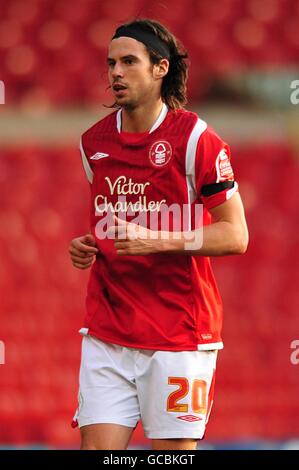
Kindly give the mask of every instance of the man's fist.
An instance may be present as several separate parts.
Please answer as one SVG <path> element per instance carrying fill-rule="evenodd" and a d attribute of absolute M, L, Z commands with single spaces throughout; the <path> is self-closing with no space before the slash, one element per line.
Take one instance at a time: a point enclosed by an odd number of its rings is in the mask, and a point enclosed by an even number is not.
<path fill-rule="evenodd" d="M 98 252 L 96 245 L 96 241 L 93 235 L 88 234 L 83 236 L 73 239 L 70 244 L 69 251 L 71 259 L 73 266 L 82 269 L 86 269 L 90 267 L 94 260 L 95 256 Z"/>

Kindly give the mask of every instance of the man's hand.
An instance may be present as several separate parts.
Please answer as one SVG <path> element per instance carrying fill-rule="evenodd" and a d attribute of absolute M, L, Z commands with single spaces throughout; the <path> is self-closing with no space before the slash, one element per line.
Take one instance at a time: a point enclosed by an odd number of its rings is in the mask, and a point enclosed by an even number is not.
<path fill-rule="evenodd" d="M 158 232 L 155 232 L 135 223 L 128 222 L 115 216 L 114 217 L 115 225 L 109 227 L 108 234 L 110 238 L 115 237 L 114 245 L 118 255 L 146 255 L 159 252 L 160 250 L 160 240 L 158 240 Z"/>
<path fill-rule="evenodd" d="M 89 268 L 92 264 L 98 251 L 96 247 L 96 241 L 93 235 L 89 234 L 73 239 L 70 244 L 69 251 L 72 263 L 74 267 L 81 269 L 85 269 Z"/>

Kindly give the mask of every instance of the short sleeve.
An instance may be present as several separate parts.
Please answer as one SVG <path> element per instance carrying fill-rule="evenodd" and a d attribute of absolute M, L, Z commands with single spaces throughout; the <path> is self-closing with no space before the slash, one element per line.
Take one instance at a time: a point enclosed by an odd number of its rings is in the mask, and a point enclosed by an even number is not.
<path fill-rule="evenodd" d="M 231 152 L 229 147 L 209 126 L 201 135 L 197 145 L 195 165 L 195 177 L 196 189 L 198 196 L 202 201 L 206 208 L 210 209 L 223 203 L 231 197 L 238 189 L 238 185 L 234 178 L 234 174 L 231 162 Z"/>

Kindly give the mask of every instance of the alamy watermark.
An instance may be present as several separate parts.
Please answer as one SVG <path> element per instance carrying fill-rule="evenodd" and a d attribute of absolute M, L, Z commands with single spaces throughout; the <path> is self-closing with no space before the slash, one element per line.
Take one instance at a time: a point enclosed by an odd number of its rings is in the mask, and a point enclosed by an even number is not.
<path fill-rule="evenodd" d="M 299 104 L 299 80 L 293 80 L 290 85 L 290 88 L 294 90 L 291 94 L 290 96 L 290 100 L 293 105 L 295 105 Z"/>
<path fill-rule="evenodd" d="M 5 86 L 3 81 L 1 79 L 0 81 L 0 104 L 5 104 Z"/>
<path fill-rule="evenodd" d="M 3 341 L 0 341 L 0 365 L 3 364 L 1 365 L 5 364 L 5 345 Z"/>
<path fill-rule="evenodd" d="M 294 350 L 291 354 L 290 356 L 290 360 L 291 364 L 296 365 L 298 365 L 299 363 L 299 340 L 293 340 L 290 345 L 290 348 Z"/>
<path fill-rule="evenodd" d="M 134 203 L 130 201 L 124 196 L 118 196 L 116 203 L 108 202 L 107 197 L 104 203 L 100 204 L 100 195 L 95 197 L 95 215 L 102 218 L 97 222 L 95 229 L 96 236 L 99 240 L 110 239 L 124 240 L 129 238 L 130 240 L 139 239 L 158 240 L 156 239 L 169 240 L 179 240 L 183 241 L 183 249 L 186 251 L 197 250 L 201 248 L 203 243 L 203 204 L 194 204 L 191 216 L 191 208 L 190 204 L 184 204 L 182 205 L 174 203 L 170 205 L 165 204 L 165 200 L 159 201 L 147 201 L 146 196 L 144 196 Z M 191 218 L 196 229 L 191 230 Z"/>

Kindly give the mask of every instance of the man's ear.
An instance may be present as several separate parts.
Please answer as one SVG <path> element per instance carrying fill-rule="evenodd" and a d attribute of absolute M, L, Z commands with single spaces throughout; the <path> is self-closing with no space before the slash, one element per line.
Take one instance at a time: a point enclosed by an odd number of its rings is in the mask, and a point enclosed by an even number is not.
<path fill-rule="evenodd" d="M 157 64 L 154 65 L 154 78 L 157 79 L 161 79 L 168 73 L 169 67 L 169 61 L 166 59 L 161 59 L 161 61 Z"/>

